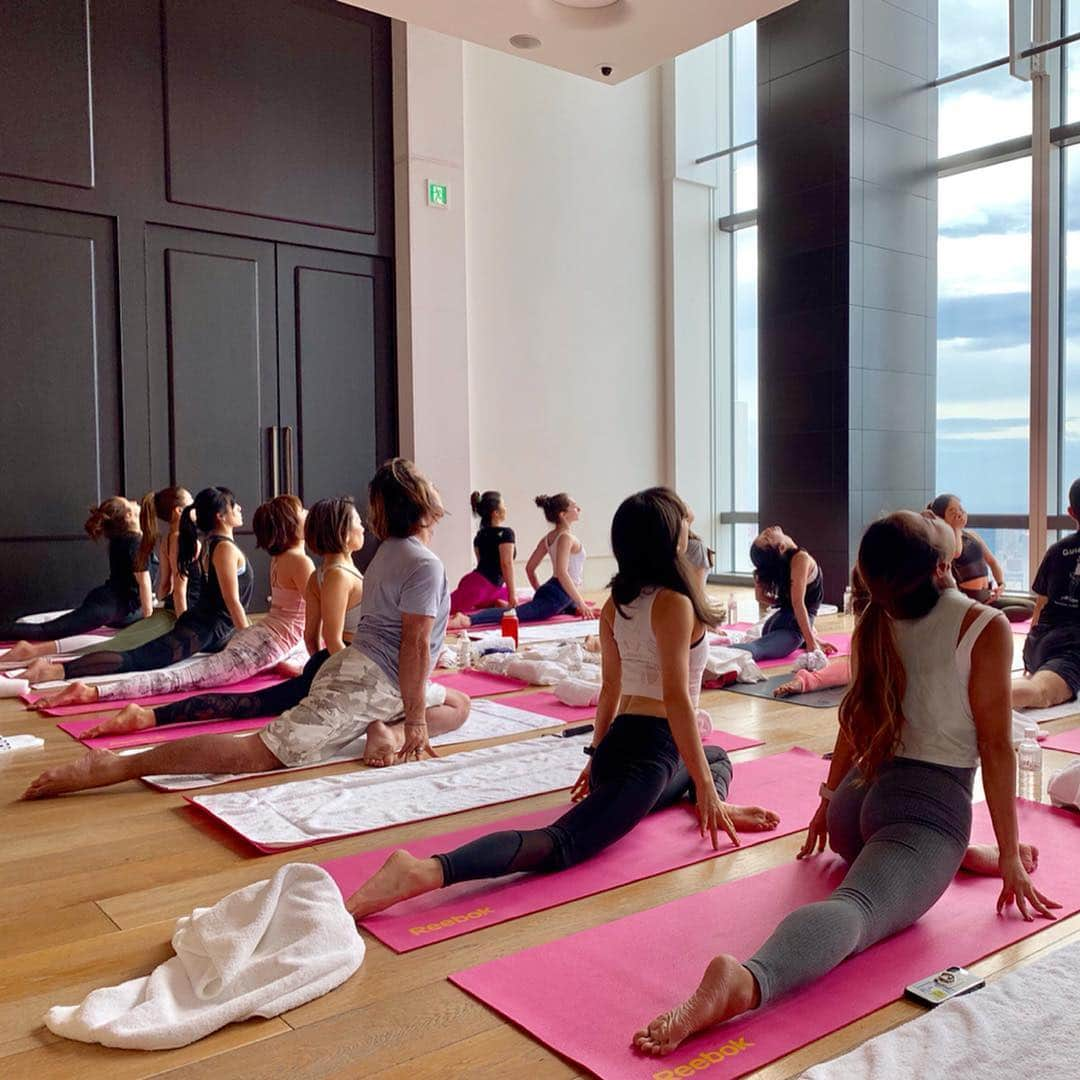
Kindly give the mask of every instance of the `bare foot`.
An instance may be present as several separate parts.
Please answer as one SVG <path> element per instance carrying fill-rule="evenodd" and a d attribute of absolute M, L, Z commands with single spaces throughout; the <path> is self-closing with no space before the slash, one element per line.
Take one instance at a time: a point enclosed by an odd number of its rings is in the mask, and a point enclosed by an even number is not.
<path fill-rule="evenodd" d="M 396 763 L 397 757 L 404 744 L 404 730 L 401 724 L 389 726 L 380 721 L 373 721 L 367 726 L 365 748 L 363 759 L 364 764 L 373 767 L 386 767 Z"/>
<path fill-rule="evenodd" d="M 779 698 L 796 695 L 802 693 L 802 683 L 796 678 L 781 684 L 774 689 L 773 696 Z"/>
<path fill-rule="evenodd" d="M 155 718 L 153 710 L 139 705 L 133 702 L 129 704 L 118 713 L 108 718 L 82 734 L 81 739 L 92 738 L 113 734 L 122 734 L 141 730 L 155 726 Z"/>
<path fill-rule="evenodd" d="M 654 1019 L 647 1027 L 636 1032 L 632 1040 L 635 1048 L 641 1053 L 660 1057 L 671 1052 L 690 1036 L 704 1029 L 723 1022 L 756 1007 L 760 996 L 755 980 L 749 971 L 729 955 L 719 955 L 710 962 L 698 987 L 686 1001 Z"/>
<path fill-rule="evenodd" d="M 99 692 L 97 687 L 80 682 L 74 682 L 51 694 L 45 696 L 36 703 L 36 708 L 41 709 L 76 704 L 89 704 L 99 701 Z"/>
<path fill-rule="evenodd" d="M 287 678 L 293 678 L 301 674 L 305 665 L 298 662 L 286 660 L 282 660 L 271 670 L 276 674 L 282 675 Z"/>
<path fill-rule="evenodd" d="M 37 658 L 27 668 L 24 678 L 33 685 L 40 683 L 64 679 L 64 670 L 63 665 L 43 658 Z"/>
<path fill-rule="evenodd" d="M 776 828 L 780 822 L 780 816 L 771 810 L 755 806 L 740 806 L 729 804 L 725 804 L 729 815 L 736 830 L 741 832 L 762 831 L 770 831 Z"/>
<path fill-rule="evenodd" d="M 999 876 L 999 850 L 996 845 L 982 844 L 973 844 L 968 846 L 961 868 L 969 873 L 995 877 Z M 1022 864 L 1028 873 L 1032 873 L 1038 868 L 1039 850 L 1035 845 L 1020 843 L 1020 856 Z"/>
<path fill-rule="evenodd" d="M 439 862 L 434 858 L 420 859 L 403 850 L 397 850 L 392 853 L 380 869 L 346 901 L 346 909 L 358 920 L 387 908 L 398 902 L 443 887 L 443 872 Z"/>
<path fill-rule="evenodd" d="M 108 751 L 92 750 L 72 763 L 45 771 L 34 780 L 21 797 L 27 800 L 51 797 L 71 792 L 117 783 L 127 779 L 126 765 L 122 758 Z"/>
<path fill-rule="evenodd" d="M 467 629 L 472 625 L 469 616 L 463 613 L 459 612 L 449 617 L 447 628 L 449 630 L 454 630 Z"/>
<path fill-rule="evenodd" d="M 56 642 L 38 642 L 20 641 L 9 649 L 2 657 L 3 662 L 24 661 L 52 655 L 56 652 Z"/>

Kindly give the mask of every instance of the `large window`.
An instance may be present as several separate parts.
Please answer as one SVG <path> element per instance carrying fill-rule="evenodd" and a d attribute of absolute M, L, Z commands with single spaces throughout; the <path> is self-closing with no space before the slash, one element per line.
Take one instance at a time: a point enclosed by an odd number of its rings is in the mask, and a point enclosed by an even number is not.
<path fill-rule="evenodd" d="M 717 459 L 722 475 L 718 476 L 715 542 L 717 550 L 716 573 L 750 573 L 749 546 L 757 532 L 758 480 L 757 271 L 756 25 L 749 24 L 720 39 L 728 57 L 729 85 L 720 92 L 721 128 L 729 134 L 718 149 L 722 181 L 717 188 L 719 224 L 715 236 L 717 294 L 715 300 L 717 335 L 714 370 L 714 410 L 726 414 L 716 428 L 723 434 L 717 447 Z"/>
<path fill-rule="evenodd" d="M 1009 3 L 1015 3 L 1017 28 L 1034 8 L 1020 0 L 939 0 L 937 489 L 961 496 L 973 522 L 1000 559 L 1009 587 L 1026 588 L 1042 550 L 1064 528 L 1068 486 L 1080 472 L 1080 152 L 1071 144 L 1080 140 L 1080 45 L 1059 39 L 1080 30 L 1080 0 L 1068 0 L 1042 8 L 1054 14 L 1040 26 L 1037 0 L 1031 39 L 1010 41 Z M 1020 72 L 1031 63 L 1035 77 L 1019 78 L 1010 72 L 1010 56 Z M 1034 44 L 1051 46 L 1029 59 L 1021 55 Z"/>

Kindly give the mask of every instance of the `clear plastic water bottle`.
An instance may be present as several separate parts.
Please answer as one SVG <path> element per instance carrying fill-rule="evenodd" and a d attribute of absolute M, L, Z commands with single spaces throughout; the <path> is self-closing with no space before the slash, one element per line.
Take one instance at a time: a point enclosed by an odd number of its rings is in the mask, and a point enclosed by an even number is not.
<path fill-rule="evenodd" d="M 845 589 L 843 597 L 843 606 L 842 610 L 844 615 L 847 616 L 853 615 L 853 595 L 850 586 Z"/>
<path fill-rule="evenodd" d="M 728 625 L 734 625 L 738 620 L 738 610 L 736 594 L 732 592 L 728 594 L 726 612 L 726 621 Z"/>
<path fill-rule="evenodd" d="M 1038 729 L 1036 724 L 1030 724 L 1025 727 L 1024 737 L 1017 750 L 1018 768 L 1018 795 L 1025 800 L 1040 802 L 1042 798 L 1042 749 L 1037 740 Z"/>
<path fill-rule="evenodd" d="M 457 664 L 459 669 L 462 670 L 469 668 L 471 659 L 471 649 L 470 640 L 467 634 L 463 633 L 459 635 L 457 657 Z"/>

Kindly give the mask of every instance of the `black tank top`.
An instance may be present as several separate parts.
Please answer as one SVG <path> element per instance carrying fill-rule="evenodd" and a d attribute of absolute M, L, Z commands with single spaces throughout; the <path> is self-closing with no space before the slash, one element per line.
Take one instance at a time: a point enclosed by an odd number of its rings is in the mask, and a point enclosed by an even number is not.
<path fill-rule="evenodd" d="M 214 567 L 213 558 L 216 548 L 221 542 L 235 543 L 226 537 L 211 534 L 207 541 L 204 554 L 205 560 L 200 569 L 201 582 L 197 602 L 193 604 L 189 603 L 188 611 L 193 618 L 205 623 L 210 623 L 219 621 L 232 622 L 224 600 L 217 574 Z M 245 609 L 250 602 L 253 591 L 253 574 L 249 560 L 245 559 L 244 569 L 238 576 L 239 599 Z"/>
<path fill-rule="evenodd" d="M 962 550 L 953 562 L 952 566 L 957 582 L 961 584 L 965 582 L 988 576 L 989 568 L 984 555 L 982 545 L 977 538 L 965 531 L 962 534 Z"/>
<path fill-rule="evenodd" d="M 138 535 L 130 534 L 109 539 L 109 576 L 107 584 L 117 597 L 129 602 L 138 602 L 138 588 L 135 576 L 135 563 L 141 540 Z"/>
<path fill-rule="evenodd" d="M 813 618 L 823 602 L 824 598 L 823 572 L 819 563 L 817 567 L 816 577 L 806 583 L 805 596 L 805 604 L 808 614 Z M 791 589 L 791 563 L 795 555 L 804 550 L 799 546 L 787 554 L 787 572 L 786 581 L 781 589 L 777 598 L 779 608 L 790 610 L 792 606 Z"/>

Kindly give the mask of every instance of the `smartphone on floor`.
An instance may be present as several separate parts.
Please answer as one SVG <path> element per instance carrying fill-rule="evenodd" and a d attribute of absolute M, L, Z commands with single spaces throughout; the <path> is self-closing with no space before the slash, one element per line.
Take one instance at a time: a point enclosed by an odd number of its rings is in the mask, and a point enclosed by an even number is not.
<path fill-rule="evenodd" d="M 956 997 L 972 992 L 985 986 L 986 980 L 961 967 L 952 966 L 906 987 L 905 996 L 924 1006 L 932 1008 Z"/>

